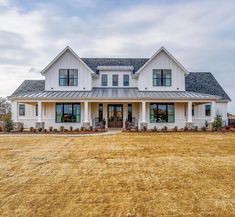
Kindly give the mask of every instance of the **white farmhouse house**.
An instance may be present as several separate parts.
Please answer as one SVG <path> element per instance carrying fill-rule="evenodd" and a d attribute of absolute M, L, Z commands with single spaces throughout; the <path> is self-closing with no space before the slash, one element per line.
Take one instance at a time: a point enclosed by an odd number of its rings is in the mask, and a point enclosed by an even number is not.
<path fill-rule="evenodd" d="M 12 115 L 13 121 L 17 123 L 23 122 L 25 128 L 33 127 L 58 128 L 63 125 L 66 128 L 72 127 L 76 128 L 92 126 L 97 126 L 105 119 L 105 128 L 123 128 L 127 120 L 134 126 L 142 127 L 146 125 L 149 130 L 154 127 L 161 128 L 165 126 L 169 128 L 191 126 L 196 126 L 201 127 L 205 125 L 205 121 L 212 122 L 217 112 L 222 115 L 224 122 L 227 122 L 227 103 L 231 100 L 210 72 L 189 72 L 162 46 L 150 59 L 146 58 L 80 58 L 70 47 L 66 47 L 58 56 L 41 71 L 46 80 L 25 80 L 9 98 L 12 104 Z"/>

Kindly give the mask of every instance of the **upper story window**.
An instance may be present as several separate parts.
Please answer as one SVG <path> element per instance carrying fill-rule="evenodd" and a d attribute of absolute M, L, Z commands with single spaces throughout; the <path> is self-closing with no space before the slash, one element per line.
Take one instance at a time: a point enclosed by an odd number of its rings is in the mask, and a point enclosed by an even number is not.
<path fill-rule="evenodd" d="M 118 76 L 119 75 L 115 74 L 113 75 L 112 76 L 112 82 L 113 86 L 118 86 Z"/>
<path fill-rule="evenodd" d="M 107 74 L 102 74 L 101 77 L 101 85 L 103 86 L 107 86 L 107 85 L 108 81 L 107 83 L 108 78 L 107 80 L 108 76 Z"/>
<path fill-rule="evenodd" d="M 123 75 L 123 86 L 129 86 L 129 75 Z"/>
<path fill-rule="evenodd" d="M 59 72 L 59 85 L 62 86 L 77 86 L 78 84 L 78 70 L 76 69 L 60 69 Z"/>
<path fill-rule="evenodd" d="M 211 105 L 205 105 L 205 116 L 211 116 Z"/>
<path fill-rule="evenodd" d="M 153 69 L 153 86 L 171 86 L 171 70 L 169 69 Z"/>
<path fill-rule="evenodd" d="M 25 116 L 25 104 L 19 104 L 19 116 Z"/>

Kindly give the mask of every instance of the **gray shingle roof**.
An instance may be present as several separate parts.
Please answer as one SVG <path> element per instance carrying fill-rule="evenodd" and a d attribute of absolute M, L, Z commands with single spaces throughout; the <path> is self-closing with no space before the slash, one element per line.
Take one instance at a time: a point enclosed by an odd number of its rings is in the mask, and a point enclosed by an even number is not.
<path fill-rule="evenodd" d="M 98 73 L 97 68 L 97 66 L 133 66 L 134 68 L 133 73 L 134 73 L 140 69 L 149 59 L 147 58 L 80 58 L 96 73 Z"/>
<path fill-rule="evenodd" d="M 12 95 L 13 96 L 24 93 L 28 93 L 32 92 L 43 91 L 45 90 L 45 80 L 25 80 L 15 91 Z"/>
<path fill-rule="evenodd" d="M 226 93 L 211 73 L 190 73 L 185 80 L 186 91 L 158 91 L 153 92 L 149 91 L 140 91 L 136 88 L 93 88 L 93 91 L 44 91 L 45 87 L 45 80 L 25 80 L 11 96 L 12 97 L 47 97 L 45 98 L 51 97 L 56 98 L 60 97 L 83 98 L 96 98 L 101 97 L 106 98 L 111 97 L 118 98 L 122 98 L 126 97 L 127 99 L 132 98 L 164 98 L 164 97 L 173 99 L 182 98 L 211 98 L 217 96 L 224 100 L 231 100 Z"/>
<path fill-rule="evenodd" d="M 191 72 L 185 79 L 185 85 L 186 91 L 191 91 L 195 92 L 208 94 L 215 95 L 222 97 L 223 100 L 231 100 L 227 94 L 215 78 L 210 72 Z"/>

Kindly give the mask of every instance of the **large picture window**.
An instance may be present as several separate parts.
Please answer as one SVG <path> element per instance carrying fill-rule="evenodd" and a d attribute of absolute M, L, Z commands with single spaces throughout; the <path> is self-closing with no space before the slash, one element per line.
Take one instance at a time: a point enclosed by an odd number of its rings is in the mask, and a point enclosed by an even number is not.
<path fill-rule="evenodd" d="M 113 75 L 112 76 L 112 82 L 113 86 L 118 86 L 118 76 L 119 75 L 115 74 Z"/>
<path fill-rule="evenodd" d="M 19 104 L 19 116 L 25 116 L 25 104 Z"/>
<path fill-rule="evenodd" d="M 174 123 L 175 119 L 174 114 L 174 104 L 172 103 L 150 103 L 150 122 L 153 123 Z"/>
<path fill-rule="evenodd" d="M 107 86 L 108 82 L 106 81 L 108 81 L 107 76 L 107 74 L 102 74 L 101 77 L 101 85 L 103 86 Z"/>
<path fill-rule="evenodd" d="M 59 72 L 59 85 L 62 86 L 77 86 L 78 84 L 78 70 L 76 69 L 60 69 Z"/>
<path fill-rule="evenodd" d="M 171 70 L 169 69 L 153 69 L 153 86 L 171 86 Z"/>
<path fill-rule="evenodd" d="M 70 122 L 74 122 L 79 123 L 80 121 L 81 112 L 80 109 L 80 103 L 57 103 L 56 106 L 56 122 L 59 123 Z"/>

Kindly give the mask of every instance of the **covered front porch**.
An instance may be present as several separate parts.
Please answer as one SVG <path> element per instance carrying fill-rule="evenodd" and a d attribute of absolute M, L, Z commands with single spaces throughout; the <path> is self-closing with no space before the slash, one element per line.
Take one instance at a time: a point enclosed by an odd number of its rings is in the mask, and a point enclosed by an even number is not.
<path fill-rule="evenodd" d="M 126 100 L 48 100 L 17 100 L 12 103 L 12 106 L 15 111 L 13 114 L 13 122 L 23 122 L 25 128 L 36 127 L 36 128 L 40 127 L 47 128 L 51 127 L 59 129 L 60 125 L 68 128 L 71 126 L 75 128 L 88 127 L 92 126 L 93 128 L 100 127 L 102 122 L 104 128 L 125 128 L 125 122 L 130 122 L 132 127 L 137 127 L 140 129 L 145 125 L 149 130 L 155 127 L 160 128 L 166 126 L 170 129 L 175 127 L 182 128 L 186 126 L 196 126 L 201 127 L 205 125 L 205 121 L 212 122 L 216 114 L 216 102 L 209 100 Z M 210 110 L 206 116 L 205 105 L 210 105 Z M 24 114 L 19 111 L 23 108 L 22 104 L 26 105 Z"/>

